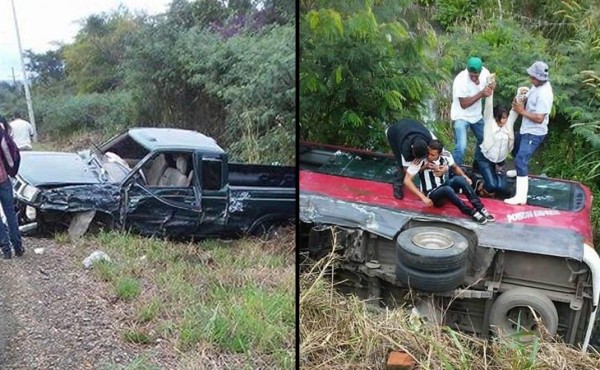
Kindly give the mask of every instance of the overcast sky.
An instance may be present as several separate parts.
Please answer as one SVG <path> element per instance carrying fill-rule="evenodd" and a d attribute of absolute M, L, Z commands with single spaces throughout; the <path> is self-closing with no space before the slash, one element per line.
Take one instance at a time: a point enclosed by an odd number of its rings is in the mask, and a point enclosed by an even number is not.
<path fill-rule="evenodd" d="M 148 14 L 152 15 L 166 12 L 172 0 L 13 0 L 15 5 L 20 36 L 23 51 L 30 49 L 37 53 L 41 53 L 56 48 L 56 42 L 71 43 L 81 26 L 81 21 L 90 15 L 116 10 L 121 4 L 132 11 L 144 11 Z M 0 80 L 12 80 L 13 68 L 17 80 L 22 80 L 22 72 L 20 64 L 18 46 L 12 9 L 11 0 L 0 0 Z"/>

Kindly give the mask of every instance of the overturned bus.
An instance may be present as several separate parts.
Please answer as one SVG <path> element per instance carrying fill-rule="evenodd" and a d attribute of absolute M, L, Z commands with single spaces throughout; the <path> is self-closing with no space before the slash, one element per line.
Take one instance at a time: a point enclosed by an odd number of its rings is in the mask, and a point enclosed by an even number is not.
<path fill-rule="evenodd" d="M 336 276 L 346 290 L 389 306 L 403 302 L 409 291 L 416 307 L 427 307 L 422 313 L 441 319 L 443 324 L 487 338 L 491 335 L 513 335 L 523 337 L 541 334 L 540 319 L 549 334 L 560 336 L 567 343 L 586 349 L 596 339 L 593 335 L 600 294 L 600 259 L 593 245 L 590 217 L 592 195 L 588 188 L 576 182 L 540 177 L 530 177 L 527 205 L 513 206 L 494 199 L 482 199 L 485 206 L 496 218 L 495 222 L 480 226 L 451 205 L 439 208 L 427 207 L 415 195 L 407 193 L 402 200 L 394 198 L 391 185 L 396 165 L 394 158 L 389 155 L 317 144 L 301 143 L 299 148 L 300 178 L 300 249 L 303 254 L 319 258 L 331 252 L 339 255 Z"/>

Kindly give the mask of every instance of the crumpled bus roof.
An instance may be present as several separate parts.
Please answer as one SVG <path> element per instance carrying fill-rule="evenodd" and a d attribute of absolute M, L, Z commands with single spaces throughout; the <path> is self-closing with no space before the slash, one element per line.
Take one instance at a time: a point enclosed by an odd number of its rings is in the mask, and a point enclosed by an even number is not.
<path fill-rule="evenodd" d="M 484 205 L 496 218 L 496 222 L 483 225 L 477 224 L 454 207 L 450 205 L 439 208 L 426 207 L 421 200 L 406 190 L 402 201 L 393 197 L 391 183 L 395 161 L 389 156 L 361 151 L 349 151 L 343 148 L 325 148 L 322 153 L 315 152 L 309 153 L 310 145 L 303 147 L 301 143 L 300 154 L 300 215 L 301 221 L 342 225 L 361 228 L 391 239 L 409 219 L 419 218 L 434 221 L 450 222 L 475 231 L 478 236 L 478 243 L 486 247 L 568 257 L 581 260 L 583 255 L 583 241 L 592 242 L 592 229 L 590 220 L 591 204 L 591 193 L 588 188 L 576 182 L 537 177 L 531 177 L 529 204 L 521 206 L 509 205 L 500 200 L 481 198 Z M 321 162 L 316 160 L 316 156 L 327 154 L 328 160 Z"/>

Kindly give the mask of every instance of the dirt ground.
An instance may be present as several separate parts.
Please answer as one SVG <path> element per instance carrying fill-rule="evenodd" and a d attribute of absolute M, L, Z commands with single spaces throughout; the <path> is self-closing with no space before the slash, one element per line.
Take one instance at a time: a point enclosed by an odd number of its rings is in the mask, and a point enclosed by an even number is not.
<path fill-rule="evenodd" d="M 143 347 L 125 342 L 119 337 L 124 321 L 124 307 L 120 306 L 109 287 L 92 272 L 83 268 L 82 261 L 89 253 L 84 246 L 60 245 L 53 240 L 27 237 L 23 239 L 27 251 L 23 257 L 10 260 L 0 260 L 0 369 L 121 369 L 141 358 L 159 368 L 177 368 L 177 354 L 160 343 Z M 34 248 L 44 248 L 44 254 L 34 254 Z"/>

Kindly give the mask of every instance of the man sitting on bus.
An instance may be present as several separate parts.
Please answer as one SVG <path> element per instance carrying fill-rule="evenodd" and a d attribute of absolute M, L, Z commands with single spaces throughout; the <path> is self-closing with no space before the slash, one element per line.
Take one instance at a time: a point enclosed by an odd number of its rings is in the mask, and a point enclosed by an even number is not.
<path fill-rule="evenodd" d="M 473 220 L 481 224 L 496 220 L 485 208 L 471 186 L 471 180 L 454 161 L 451 154 L 443 151 L 443 144 L 438 140 L 432 140 L 428 145 L 426 158 L 413 160 L 408 167 L 404 184 L 410 191 L 416 195 L 428 206 L 441 207 L 446 201 L 450 201 L 464 214 L 471 216 Z M 473 207 L 469 207 L 456 195 L 460 190 L 465 195 Z M 446 174 L 449 169 L 456 175 L 446 181 Z M 416 175 L 420 181 L 420 189 L 417 188 L 413 180 Z"/>
<path fill-rule="evenodd" d="M 418 158 L 424 158 L 426 154 L 427 145 L 435 136 L 421 123 L 411 119 L 403 119 L 389 127 L 386 131 L 386 136 L 397 162 L 397 172 L 393 182 L 393 195 L 398 199 L 403 199 L 403 193 L 404 173 L 410 162 Z"/>

